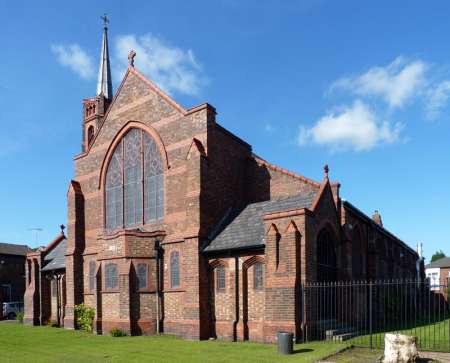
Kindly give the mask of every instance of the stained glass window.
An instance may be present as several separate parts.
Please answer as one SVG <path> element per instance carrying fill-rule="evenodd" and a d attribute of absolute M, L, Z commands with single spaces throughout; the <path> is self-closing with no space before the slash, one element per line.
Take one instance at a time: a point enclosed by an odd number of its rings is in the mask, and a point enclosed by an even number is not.
<path fill-rule="evenodd" d="M 263 264 L 259 262 L 254 265 L 254 289 L 262 289 L 263 287 Z"/>
<path fill-rule="evenodd" d="M 148 134 L 144 133 L 143 141 L 144 157 L 144 176 L 145 174 L 144 183 L 144 202 L 145 200 L 144 209 L 145 221 L 147 222 L 156 220 L 163 217 L 163 194 L 164 190 L 163 185 L 163 169 L 161 157 L 157 146 L 152 138 Z"/>
<path fill-rule="evenodd" d="M 164 214 L 164 188 L 163 165 L 159 149 L 152 137 L 140 129 L 132 128 L 127 133 L 115 149 L 106 174 L 106 230 L 112 230 L 123 227 L 127 228 L 161 219 Z"/>
<path fill-rule="evenodd" d="M 138 285 L 138 289 L 142 289 L 147 288 L 148 267 L 148 265 L 146 264 L 138 264 L 137 267 L 136 272 Z"/>
<path fill-rule="evenodd" d="M 222 265 L 218 265 L 220 266 L 216 267 L 216 287 L 217 291 L 224 291 L 226 286 L 225 273 L 225 267 Z"/>
<path fill-rule="evenodd" d="M 131 129 L 124 138 L 124 192 L 125 214 L 125 227 L 130 227 L 142 223 L 142 196 L 141 155 L 141 131 L 137 129 Z"/>
<path fill-rule="evenodd" d="M 172 288 L 176 288 L 180 286 L 180 275 L 179 256 L 179 252 L 177 251 L 173 251 L 170 256 L 170 260 L 171 264 L 170 266 L 171 270 L 171 286 Z"/>
<path fill-rule="evenodd" d="M 116 147 L 109 165 L 106 177 L 106 225 L 107 229 L 113 229 L 123 225 L 123 209 L 122 164 L 122 141 Z"/>
<path fill-rule="evenodd" d="M 118 288 L 118 272 L 117 265 L 113 263 L 112 263 L 105 265 L 105 289 L 108 290 L 113 290 Z"/>

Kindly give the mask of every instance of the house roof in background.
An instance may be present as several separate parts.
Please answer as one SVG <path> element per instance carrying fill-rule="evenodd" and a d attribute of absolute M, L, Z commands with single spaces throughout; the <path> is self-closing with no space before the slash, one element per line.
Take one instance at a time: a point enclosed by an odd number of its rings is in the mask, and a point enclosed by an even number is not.
<path fill-rule="evenodd" d="M 26 255 L 30 250 L 30 248 L 26 245 L 3 243 L 0 242 L 0 254 L 12 255 L 21 256 L 26 256 Z"/>
<path fill-rule="evenodd" d="M 426 268 L 450 268 L 450 257 L 445 257 L 440 259 L 439 259 L 427 265 L 426 264 Z"/>

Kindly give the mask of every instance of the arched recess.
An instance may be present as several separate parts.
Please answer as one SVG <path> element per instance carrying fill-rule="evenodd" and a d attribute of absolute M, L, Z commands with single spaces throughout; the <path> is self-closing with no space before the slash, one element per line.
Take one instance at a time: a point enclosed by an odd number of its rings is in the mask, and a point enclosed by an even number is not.
<path fill-rule="evenodd" d="M 229 309 L 231 309 L 227 295 L 227 291 L 226 286 L 233 282 L 228 279 L 229 265 L 228 260 L 224 259 L 215 259 L 209 263 L 209 305 L 210 337 L 217 338 L 217 337 L 226 338 L 232 338 L 232 336 L 227 336 L 228 320 L 227 322 Z M 223 269 L 225 273 L 225 289 L 221 292 L 217 287 L 217 273 L 218 269 Z"/>
<path fill-rule="evenodd" d="M 317 266 L 317 282 L 327 282 L 336 281 L 337 275 L 337 241 L 330 227 L 324 226 L 320 231 L 317 236 L 316 244 Z"/>
<path fill-rule="evenodd" d="M 242 285 L 243 304 L 242 308 L 243 332 L 243 339 L 261 341 L 263 340 L 263 324 L 265 313 L 264 309 L 265 291 L 265 259 L 261 256 L 252 256 L 244 261 L 242 268 Z M 261 274 L 258 278 L 256 273 Z"/>
<path fill-rule="evenodd" d="M 267 248 L 267 246 L 266 245 L 266 249 L 269 254 L 271 259 L 274 261 L 270 263 L 271 267 L 271 269 L 278 270 L 280 266 L 281 258 L 280 252 L 281 235 L 277 227 L 273 222 L 269 227 L 266 233 L 267 237 L 270 239 L 269 243 L 274 245 L 273 246 L 272 248 Z M 274 252 L 270 253 L 270 251 L 271 250 Z"/>
<path fill-rule="evenodd" d="M 359 225 L 355 225 L 351 233 L 352 253 L 352 280 L 361 280 L 365 278 L 365 273 L 364 273 L 366 262 L 366 257 L 363 237 Z"/>

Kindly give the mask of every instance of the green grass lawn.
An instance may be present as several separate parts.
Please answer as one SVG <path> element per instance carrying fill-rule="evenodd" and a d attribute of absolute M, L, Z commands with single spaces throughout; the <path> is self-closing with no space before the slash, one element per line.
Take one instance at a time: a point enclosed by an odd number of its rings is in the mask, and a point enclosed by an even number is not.
<path fill-rule="evenodd" d="M 449 337 L 450 329 L 450 320 L 449 319 L 432 324 L 420 326 L 415 328 L 399 330 L 394 331 L 399 333 L 412 336 L 416 336 L 418 339 L 418 346 L 420 350 L 443 351 L 450 352 L 450 341 Z M 359 346 L 369 346 L 370 340 L 370 335 L 366 335 L 353 338 L 349 343 Z M 384 347 L 384 337 L 385 333 L 377 333 L 372 336 L 373 347 Z"/>
<path fill-rule="evenodd" d="M 190 341 L 168 336 L 149 336 L 115 338 L 108 336 L 100 336 L 77 331 L 72 331 L 59 328 L 27 326 L 15 323 L 0 323 L 0 363 L 7 363 L 29 362 L 36 363 L 43 362 L 47 363 L 56 362 L 81 362 L 85 363 L 98 362 L 264 362 L 312 362 L 330 355 L 345 347 L 345 344 L 321 342 L 295 345 L 295 354 L 287 356 L 278 355 L 276 346 L 267 344 L 222 342 L 218 341 Z"/>

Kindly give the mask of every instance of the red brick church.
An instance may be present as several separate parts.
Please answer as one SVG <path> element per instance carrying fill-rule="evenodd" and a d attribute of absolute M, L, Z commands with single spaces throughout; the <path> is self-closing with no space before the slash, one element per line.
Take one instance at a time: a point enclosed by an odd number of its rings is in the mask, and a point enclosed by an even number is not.
<path fill-rule="evenodd" d="M 108 48 L 107 29 L 105 25 L 96 97 L 83 100 L 82 152 L 74 158 L 75 175 L 68 187 L 68 204 L 67 235 L 63 230 L 47 247 L 28 254 L 26 266 L 25 323 L 42 324 L 54 319 L 68 329 L 75 327 L 74 306 L 83 302 L 95 309 L 94 330 L 105 335 L 115 326 L 135 335 L 162 332 L 195 339 L 215 338 L 240 340 L 273 341 L 278 330 L 291 331 L 298 336 L 302 322 L 298 311 L 300 286 L 303 282 L 417 277 L 417 253 L 384 228 L 378 211 L 371 218 L 339 196 L 340 183 L 329 181 L 328 166 L 321 181 L 315 181 L 272 164 L 253 153 L 251 146 L 217 122 L 215 107 L 205 103 L 187 110 L 134 68 L 135 52 L 130 52 L 128 70 L 113 96 Z"/>

